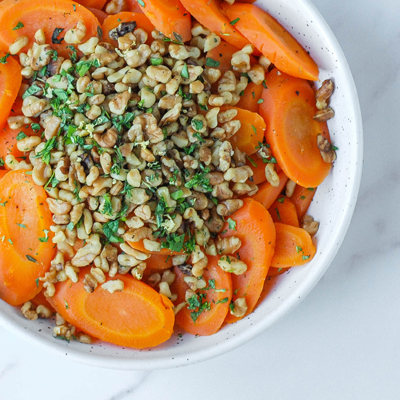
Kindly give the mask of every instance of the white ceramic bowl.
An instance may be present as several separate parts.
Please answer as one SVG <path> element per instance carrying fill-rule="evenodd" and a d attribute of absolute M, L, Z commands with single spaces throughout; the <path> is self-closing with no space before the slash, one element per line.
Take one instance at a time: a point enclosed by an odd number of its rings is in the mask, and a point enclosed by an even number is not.
<path fill-rule="evenodd" d="M 101 367 L 120 369 L 152 369 L 174 367 L 201 361 L 224 353 L 237 347 L 253 338 L 298 304 L 310 291 L 326 271 L 337 252 L 346 234 L 355 206 L 360 182 L 362 165 L 362 127 L 360 111 L 356 90 L 347 62 L 339 45 L 328 25 L 309 0 L 258 0 L 257 4 L 275 17 L 310 53 L 320 68 L 320 79 L 334 78 L 336 88 L 331 103 L 336 115 L 329 123 L 330 132 L 333 143 L 339 148 L 337 160 L 331 173 L 318 190 L 310 209 L 310 214 L 321 223 L 319 231 L 316 236 L 317 253 L 314 259 L 306 266 L 294 268 L 279 277 L 268 280 L 266 287 L 268 294 L 254 312 L 243 320 L 235 324 L 226 326 L 216 334 L 210 337 L 197 337 L 187 334 L 180 338 L 177 332 L 168 342 L 157 348 L 138 351 L 103 343 L 99 343 L 91 346 L 73 342 L 69 343 L 53 338 L 51 333 L 54 322 L 40 320 L 32 322 L 23 318 L 19 310 L 0 301 L 0 323 L 11 331 L 56 353 L 81 362 Z"/>

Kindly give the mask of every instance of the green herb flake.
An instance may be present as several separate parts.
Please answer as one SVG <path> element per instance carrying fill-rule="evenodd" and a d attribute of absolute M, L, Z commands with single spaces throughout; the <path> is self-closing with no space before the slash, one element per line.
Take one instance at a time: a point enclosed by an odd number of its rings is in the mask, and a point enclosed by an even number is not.
<path fill-rule="evenodd" d="M 232 314 L 234 313 L 235 309 L 235 305 L 232 301 L 229 305 L 230 310 Z"/>
<path fill-rule="evenodd" d="M 189 79 L 189 73 L 187 64 L 185 63 L 181 72 L 181 76 L 186 79 Z"/>
<path fill-rule="evenodd" d="M 257 135 L 257 130 L 255 126 L 253 125 L 251 125 L 252 128 L 255 134 Z"/>
<path fill-rule="evenodd" d="M 311 257 L 308 255 L 309 256 L 304 255 L 302 257 L 303 260 L 307 260 Z"/>
<path fill-rule="evenodd" d="M 43 243 L 49 242 L 48 241 L 48 234 L 50 231 L 46 229 L 43 230 L 43 231 L 45 235 L 44 237 L 39 237 L 38 240 Z"/>
<path fill-rule="evenodd" d="M 64 299 L 65 307 L 67 310 L 70 309 L 68 302 Z"/>
<path fill-rule="evenodd" d="M 23 23 L 19 21 L 17 24 L 12 30 L 18 30 L 23 28 L 24 26 L 24 24 Z"/>
<path fill-rule="evenodd" d="M 278 202 L 282 204 L 284 203 L 285 197 L 282 197 L 278 199 Z"/>
<path fill-rule="evenodd" d="M 180 189 L 175 192 L 171 193 L 171 197 L 175 200 L 178 200 L 182 198 L 184 194 L 184 192 Z"/>
<path fill-rule="evenodd" d="M 232 220 L 234 219 L 229 218 L 227 221 L 228 223 L 229 229 L 234 230 L 236 230 L 236 225 L 237 225 L 236 221 Z"/>
<path fill-rule="evenodd" d="M 315 189 L 316 188 L 312 188 L 310 187 L 306 189 L 309 191 L 314 191 Z"/>
<path fill-rule="evenodd" d="M 239 289 L 237 289 L 232 293 L 235 295 L 237 295 Z"/>
<path fill-rule="evenodd" d="M 27 137 L 27 135 L 22 131 L 21 131 L 17 134 L 16 139 L 18 141 L 19 141 Z"/>
<path fill-rule="evenodd" d="M 276 207 L 275 206 L 274 211 L 276 211 L 277 216 L 278 220 L 281 220 L 280 214 L 278 208 Z"/>
<path fill-rule="evenodd" d="M 39 286 L 39 278 L 36 278 L 35 281 L 37 289 Z"/>
<path fill-rule="evenodd" d="M 27 227 L 26 225 L 17 223 L 16 225 L 24 229 L 28 228 Z"/>
<path fill-rule="evenodd" d="M 300 199 L 304 200 L 306 197 L 305 196 L 301 196 Z"/>
<path fill-rule="evenodd" d="M 38 92 L 44 90 L 41 87 L 35 84 L 34 84 L 31 86 L 23 93 L 22 98 L 23 99 L 27 98 L 29 96 L 33 95 Z"/>
<path fill-rule="evenodd" d="M 302 248 L 300 246 L 296 245 L 296 252 L 298 253 L 302 252 Z"/>
<path fill-rule="evenodd" d="M 107 239 L 112 243 L 122 243 L 125 241 L 124 240 L 116 235 L 118 230 L 119 225 L 119 221 L 118 219 L 113 221 L 108 222 L 103 225 L 103 232 Z"/>
<path fill-rule="evenodd" d="M 37 260 L 31 256 L 30 255 L 26 255 L 26 258 L 30 261 L 36 263 L 37 263 Z"/>
<path fill-rule="evenodd" d="M 238 21 L 239 23 L 240 18 L 237 18 L 235 19 L 231 21 L 230 20 L 230 25 L 235 25 Z"/>
<path fill-rule="evenodd" d="M 74 224 L 75 223 L 72 222 L 68 223 L 67 228 L 70 232 L 71 231 L 74 229 Z"/>
<path fill-rule="evenodd" d="M 264 101 L 265 100 L 260 98 L 257 102 L 258 104 L 262 104 Z"/>
<path fill-rule="evenodd" d="M 256 163 L 251 157 L 246 155 L 246 157 L 248 160 L 253 166 L 253 167 L 257 168 L 257 164 Z"/>
<path fill-rule="evenodd" d="M 216 302 L 216 304 L 220 304 L 221 303 L 222 304 L 228 302 L 228 297 L 221 299 Z"/>
<path fill-rule="evenodd" d="M 162 64 L 163 62 L 163 58 L 159 57 L 161 58 L 150 58 L 150 61 L 151 65 L 156 66 L 158 66 Z"/>
<path fill-rule="evenodd" d="M 216 68 L 218 68 L 220 66 L 220 62 L 215 60 L 212 58 L 207 57 L 206 60 L 206 61 L 205 65 L 209 67 Z"/>
<path fill-rule="evenodd" d="M 65 38 L 58 38 L 58 37 L 62 31 L 63 33 L 64 29 L 62 28 L 55 28 L 52 35 L 52 39 L 51 39 L 53 44 L 61 44 L 64 39 Z"/>
<path fill-rule="evenodd" d="M 0 63 L 3 64 L 7 64 L 7 60 L 10 56 L 10 53 L 8 52 L 7 51 L 6 55 L 0 58 Z"/>
<path fill-rule="evenodd" d="M 138 0 L 139 5 L 143 7 L 145 7 L 145 4 L 143 0 Z"/>
<path fill-rule="evenodd" d="M 41 128 L 40 124 L 36 123 L 32 123 L 31 126 L 32 130 L 36 133 L 39 132 L 39 131 Z"/>
<path fill-rule="evenodd" d="M 263 80 L 262 84 L 265 89 L 269 89 L 268 88 L 266 84 L 265 80 Z"/>
<path fill-rule="evenodd" d="M 334 146 L 332 146 L 332 149 L 336 151 L 340 150 L 339 149 L 338 147 Z"/>
<path fill-rule="evenodd" d="M 3 158 L 3 157 L 0 156 L 0 166 L 4 166 L 5 162 Z"/>
<path fill-rule="evenodd" d="M 191 123 L 193 127 L 196 131 L 200 131 L 203 127 L 203 122 L 201 120 L 197 119 L 192 119 Z"/>

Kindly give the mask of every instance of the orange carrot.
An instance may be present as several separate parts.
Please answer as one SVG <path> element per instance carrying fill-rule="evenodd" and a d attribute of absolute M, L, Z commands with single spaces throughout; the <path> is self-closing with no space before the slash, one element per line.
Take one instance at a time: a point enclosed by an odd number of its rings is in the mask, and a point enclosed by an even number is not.
<path fill-rule="evenodd" d="M 223 7 L 230 21 L 237 20 L 234 26 L 246 38 L 265 56 L 280 70 L 290 75 L 309 80 L 318 80 L 319 71 L 315 62 L 297 41 L 290 34 L 287 30 L 283 27 L 271 16 L 266 12 L 254 5 L 237 3 L 232 5 L 224 5 Z"/>
<path fill-rule="evenodd" d="M 143 240 L 138 240 L 140 241 L 134 242 L 127 241 L 127 242 L 132 248 L 142 252 L 147 253 L 170 256 L 184 254 L 184 252 L 178 252 L 169 250 L 171 249 L 163 248 L 157 252 L 153 251 L 149 251 L 144 247 Z"/>
<path fill-rule="evenodd" d="M 268 75 L 266 79 L 267 89 L 262 90 L 264 102 L 260 105 L 260 113 L 263 117 L 267 125 L 265 136 L 279 165 L 290 179 L 304 187 L 316 187 L 323 181 L 330 171 L 331 165 L 324 162 L 317 146 L 317 135 L 320 133 L 329 140 L 329 133 L 326 123 L 319 123 L 312 118 L 317 111 L 314 92 L 308 82 L 299 78 L 294 78 L 286 74 L 282 74 L 275 68 Z"/>
<path fill-rule="evenodd" d="M 42 305 L 48 308 L 53 312 L 55 312 L 54 308 L 51 305 L 48 301 L 46 295 L 45 297 L 43 289 L 42 291 L 41 291 L 33 298 L 29 300 L 36 306 Z"/>
<path fill-rule="evenodd" d="M 267 277 L 272 277 L 280 275 L 284 273 L 290 269 L 291 268 L 278 268 L 270 267 L 268 273 Z"/>
<path fill-rule="evenodd" d="M 179 0 L 147 0 L 144 2 L 138 3 L 144 13 L 159 31 L 172 40 L 186 42 L 192 38 L 191 29 L 191 17 Z"/>
<path fill-rule="evenodd" d="M 311 203 L 317 189 L 315 188 L 305 188 L 301 186 L 297 185 L 296 186 L 291 199 L 295 206 L 299 220 L 305 215 Z"/>
<path fill-rule="evenodd" d="M 138 349 L 157 346 L 170 338 L 173 332 L 174 319 L 173 304 L 169 299 L 142 282 L 135 279 L 131 276 L 118 274 L 111 280 L 121 280 L 124 284 L 123 291 L 111 293 L 99 286 L 91 295 L 85 291 L 83 282 L 85 274 L 90 273 L 90 267 L 80 268 L 79 275 L 79 282 L 73 283 L 68 280 L 55 285 L 56 293 L 49 301 L 56 310 L 65 320 L 92 336 L 105 341 L 119 345 Z"/>
<path fill-rule="evenodd" d="M 206 55 L 206 59 L 212 60 L 209 67 L 206 63 L 206 68 L 208 68 L 215 64 L 214 68 L 218 68 L 222 75 L 227 71 L 232 69 L 231 62 L 232 55 L 236 52 L 240 50 L 230 43 L 229 43 L 221 39 L 221 43 L 216 47 L 208 51 Z M 213 64 L 212 61 L 217 62 Z"/>
<path fill-rule="evenodd" d="M 94 15 L 96 17 L 100 24 L 103 24 L 104 20 L 108 17 L 108 14 L 103 11 L 96 8 L 94 8 L 88 7 L 88 11 L 89 9 Z"/>
<path fill-rule="evenodd" d="M 277 198 L 282 191 L 288 179 L 282 170 L 278 174 L 280 181 L 279 187 L 272 186 L 269 182 L 265 182 L 259 185 L 259 189 L 257 193 L 251 197 L 261 203 L 267 209 L 269 209 L 273 203 Z"/>
<path fill-rule="evenodd" d="M 89 9 L 92 8 L 99 10 L 101 10 L 104 6 L 107 0 L 76 0 L 76 2 Z"/>
<path fill-rule="evenodd" d="M 29 38 L 29 43 L 21 51 L 26 52 L 28 48 L 32 47 L 35 33 L 40 29 L 44 30 L 46 37 L 46 43 L 48 43 L 62 56 L 68 56 L 67 44 L 63 38 L 66 31 L 75 27 L 78 21 L 82 20 L 85 24 L 87 30 L 82 42 L 86 41 L 91 37 L 96 36 L 99 24 L 95 16 L 88 10 L 79 4 L 69 0 L 4 0 L 0 5 L 0 25 L 2 28 L 0 32 L 0 49 L 4 51 L 8 51 L 9 45 L 13 43 L 17 37 L 24 35 Z M 22 28 L 13 30 L 18 24 L 23 24 Z M 61 33 L 57 34 L 56 28 L 63 29 Z"/>
<path fill-rule="evenodd" d="M 253 183 L 258 185 L 266 181 L 265 168 L 266 164 L 263 163 L 262 159 L 261 159 L 255 155 L 251 156 L 253 157 L 248 157 L 247 164 L 253 171 L 253 175 L 251 180 L 249 180 L 249 183 Z"/>
<path fill-rule="evenodd" d="M 0 182 L 0 239 L 0 287 L 0 298 L 12 305 L 19 305 L 32 298 L 41 290 L 41 284 L 37 279 L 43 276 L 50 266 L 50 261 L 54 258 L 55 250 L 52 240 L 53 234 L 48 231 L 52 221 L 51 215 L 46 202 L 46 194 L 43 188 L 35 185 L 27 171 L 9 171 Z"/>
<path fill-rule="evenodd" d="M 234 119 L 241 121 L 241 127 L 237 133 L 233 137 L 229 139 L 233 148 L 237 147 L 248 155 L 250 155 L 256 152 L 260 142 L 262 142 L 265 129 L 265 123 L 263 119 L 259 114 L 236 107 L 226 106 L 222 106 L 219 110 L 224 111 L 231 109 L 236 109 L 238 113 Z"/>
<path fill-rule="evenodd" d="M 206 336 L 214 334 L 219 330 L 227 315 L 232 295 L 232 283 L 230 274 L 222 270 L 217 264 L 219 257 L 208 256 L 208 264 L 204 271 L 202 276 L 207 284 L 206 290 L 197 290 L 199 304 L 205 304 L 199 307 L 194 307 L 195 303 L 193 297 L 189 302 L 190 310 L 186 305 L 176 316 L 176 323 L 187 332 L 196 335 Z M 186 291 L 189 287 L 184 280 L 184 275 L 178 267 L 174 267 L 174 272 L 176 276 L 175 282 L 171 285 L 171 291 L 179 296 L 175 302 L 176 306 L 185 301 L 185 295 Z M 206 311 L 200 312 L 202 306 Z M 209 307 L 204 303 L 208 302 Z"/>
<path fill-rule="evenodd" d="M 127 4 L 130 12 L 139 13 L 143 13 L 143 12 L 137 1 L 138 0 L 127 0 Z"/>
<path fill-rule="evenodd" d="M 34 136 L 39 134 L 33 131 L 30 125 L 14 130 L 10 129 L 7 122 L 1 130 L 0 128 L 0 159 L 5 160 L 6 156 L 10 154 L 14 156 L 18 160 L 16 161 L 21 161 L 24 153 L 17 149 L 17 135 L 21 132 L 27 136 Z M 7 166 L 4 168 L 8 168 Z M 12 115 L 13 113 L 9 114 Z"/>
<path fill-rule="evenodd" d="M 244 92 L 236 106 L 253 112 L 258 113 L 259 107 L 259 103 L 263 89 L 263 85 L 257 85 L 252 82 L 250 82 L 247 86 Z"/>
<path fill-rule="evenodd" d="M 15 61 L 13 57 L 8 57 L 4 53 L 0 53 L 0 123 L 0 130 L 4 125 L 9 115 L 13 104 L 18 94 L 22 79 L 21 72 L 21 68 L 17 61 Z"/>
<path fill-rule="evenodd" d="M 293 226 L 299 227 L 299 221 L 297 216 L 296 209 L 293 203 L 290 199 L 285 196 L 279 196 L 277 200 L 273 203 L 269 209 L 269 211 L 274 222 L 276 222 Z"/>
<path fill-rule="evenodd" d="M 140 28 L 147 32 L 148 36 L 148 41 L 145 43 L 149 44 L 153 40 L 151 36 L 151 31 L 154 30 L 154 26 L 146 16 L 142 13 L 125 12 L 121 12 L 121 13 L 113 15 L 108 16 L 104 21 L 102 25 L 103 36 L 103 40 L 104 40 L 110 43 L 117 48 L 118 44 L 116 40 L 110 39 L 109 32 L 118 26 L 123 22 L 135 21 L 137 24 L 137 28 Z"/>
<path fill-rule="evenodd" d="M 245 297 L 248 309 L 245 315 L 250 314 L 255 307 L 260 296 L 271 261 L 275 245 L 275 230 L 273 222 L 269 213 L 260 203 L 255 201 L 251 198 L 245 198 L 243 207 L 233 214 L 230 219 L 236 222 L 236 229 L 230 229 L 228 221 L 224 227 L 225 232 L 221 237 L 237 236 L 241 241 L 241 246 L 237 253 L 233 255 L 235 257 L 246 263 L 247 269 L 245 273 L 241 275 L 236 275 L 232 274 L 232 282 L 234 294 L 233 300 L 241 297 Z M 232 323 L 240 319 L 231 314 L 227 314 L 226 322 Z"/>
<path fill-rule="evenodd" d="M 275 252 L 271 262 L 271 266 L 277 268 L 284 268 L 303 265 L 312 260 L 315 254 L 316 249 L 312 241 L 311 237 L 304 229 L 280 223 L 275 223 L 276 235 L 276 241 Z"/>
<path fill-rule="evenodd" d="M 224 38 L 226 41 L 240 49 L 247 45 L 249 42 L 243 35 L 238 32 L 235 25 L 231 25 L 230 22 L 220 9 L 218 0 L 181 0 L 184 6 L 195 19 L 211 31 Z"/>
<path fill-rule="evenodd" d="M 6 175 L 8 171 L 3 169 L 0 169 L 0 180 Z"/>
<path fill-rule="evenodd" d="M 170 255 L 157 254 L 153 253 L 150 258 L 147 259 L 146 262 L 147 267 L 145 268 L 154 271 L 160 271 L 171 268 L 172 266 L 172 256 Z"/>

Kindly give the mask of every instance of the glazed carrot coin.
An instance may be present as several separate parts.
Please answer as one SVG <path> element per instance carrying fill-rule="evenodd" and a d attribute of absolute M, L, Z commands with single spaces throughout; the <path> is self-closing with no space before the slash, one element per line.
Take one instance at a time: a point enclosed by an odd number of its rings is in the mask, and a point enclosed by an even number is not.
<path fill-rule="evenodd" d="M 90 8 L 92 8 L 100 10 L 102 9 L 107 1 L 108 0 L 77 0 L 76 2 L 89 9 Z"/>
<path fill-rule="evenodd" d="M 290 34 L 287 30 L 283 27 L 270 15 L 255 5 L 234 3 L 233 5 L 224 5 L 224 9 L 230 21 L 237 20 L 234 27 L 244 36 L 265 56 L 279 69 L 289 75 L 309 80 L 318 80 L 319 71 L 315 62 L 297 41 Z"/>
<path fill-rule="evenodd" d="M 159 254 L 153 253 L 150 258 L 147 259 L 146 262 L 147 267 L 145 268 L 154 271 L 160 271 L 171 268 L 172 266 L 172 256 L 170 255 Z"/>
<path fill-rule="evenodd" d="M 5 176 L 8 171 L 3 169 L 1 169 L 0 172 L 0 180 Z"/>
<path fill-rule="evenodd" d="M 127 0 L 127 5 L 130 12 L 139 13 L 143 13 L 143 12 L 137 1 L 138 0 Z"/>
<path fill-rule="evenodd" d="M 263 85 L 257 85 L 250 81 L 236 106 L 247 110 L 253 112 L 258 113 L 259 109 L 259 105 L 263 89 Z"/>
<path fill-rule="evenodd" d="M 97 36 L 99 23 L 95 16 L 87 9 L 79 4 L 69 0 L 4 0 L 0 5 L 0 25 L 2 28 L 0 32 L 0 49 L 4 51 L 8 51 L 10 45 L 20 36 L 26 36 L 29 40 L 27 45 L 20 50 L 26 52 L 28 48 L 31 48 L 34 41 L 34 35 L 40 29 L 44 30 L 46 37 L 46 43 L 48 43 L 62 56 L 68 56 L 67 44 L 63 38 L 66 32 L 71 29 L 76 27 L 78 21 L 83 21 L 86 27 L 86 34 L 81 43 L 83 43 L 93 36 Z M 13 29 L 18 26 L 23 26 L 18 29 Z"/>
<path fill-rule="evenodd" d="M 22 81 L 21 68 L 17 61 L 7 53 L 0 53 L 0 129 L 4 126 L 9 115 L 13 104 L 18 94 Z"/>
<path fill-rule="evenodd" d="M 89 9 L 97 19 L 101 25 L 104 21 L 108 16 L 108 14 L 103 11 L 96 8 L 94 8 L 88 7 L 88 11 Z"/>
<path fill-rule="evenodd" d="M 230 229 L 229 219 L 224 228 L 225 233 L 221 235 L 222 238 L 233 236 L 238 237 L 241 241 L 241 246 L 237 254 L 232 255 L 247 264 L 247 270 L 241 275 L 230 274 L 232 278 L 233 300 L 244 297 L 248 308 L 245 315 L 249 314 L 254 310 L 263 288 L 265 278 L 269 269 L 274 251 L 275 243 L 275 228 L 271 217 L 268 211 L 258 202 L 250 198 L 245 198 L 243 207 L 230 216 L 229 218 L 236 223 L 235 229 Z M 235 322 L 240 319 L 228 313 L 226 321 L 230 323 Z"/>
<path fill-rule="evenodd" d="M 276 241 L 275 252 L 270 265 L 276 268 L 284 268 L 303 265 L 311 261 L 315 254 L 316 249 L 312 241 L 311 237 L 304 229 L 280 223 L 275 223 L 276 235 Z"/>
<path fill-rule="evenodd" d="M 252 180 L 250 182 L 258 185 L 266 181 L 265 168 L 266 164 L 261 159 L 255 155 L 251 156 L 247 156 L 247 165 L 252 169 L 253 173 Z"/>
<path fill-rule="evenodd" d="M 270 277 L 278 276 L 288 271 L 291 268 L 278 268 L 270 267 L 267 276 Z"/>
<path fill-rule="evenodd" d="M 179 0 L 146 0 L 138 3 L 144 13 L 159 31 L 172 40 L 180 42 L 185 42 L 190 40 L 192 36 L 191 31 L 191 17 Z"/>
<path fill-rule="evenodd" d="M 263 140 L 266 125 L 263 119 L 259 114 L 236 107 L 226 106 L 222 106 L 219 110 L 224 111 L 229 109 L 233 109 L 237 110 L 237 114 L 234 120 L 238 120 L 241 122 L 241 126 L 237 133 L 232 136 L 229 140 L 234 148 L 238 147 L 243 152 L 250 155 L 256 152 L 259 145 Z"/>
<path fill-rule="evenodd" d="M 221 43 L 216 47 L 208 51 L 206 55 L 206 60 L 208 59 L 206 66 L 206 68 L 210 67 L 217 68 L 221 72 L 221 76 L 227 71 L 232 69 L 231 62 L 232 55 L 236 52 L 240 50 L 235 46 L 221 39 Z"/>
<path fill-rule="evenodd" d="M 282 223 L 285 224 L 297 227 L 299 227 L 299 221 L 297 216 L 296 209 L 293 203 L 290 199 L 285 196 L 278 196 L 278 199 L 273 203 L 269 209 L 269 211 L 274 222 Z"/>
<path fill-rule="evenodd" d="M 25 171 L 9 171 L 0 182 L 0 280 L 0 298 L 12 305 L 19 305 L 32 298 L 41 290 L 41 285 L 37 278 L 43 277 L 50 267 L 50 261 L 54 258 L 55 252 L 54 245 L 51 240 L 52 235 L 49 231 L 52 220 L 46 201 L 46 194 L 43 188 L 34 184 L 31 176 Z"/>
<path fill-rule="evenodd" d="M 266 81 L 267 89 L 263 90 L 262 97 L 264 101 L 260 106 L 260 112 L 266 123 L 267 127 L 265 133 L 266 138 L 279 165 L 290 179 L 304 187 L 315 187 L 321 184 L 330 171 L 331 164 L 324 162 L 317 146 L 317 135 L 321 134 L 329 140 L 329 133 L 326 123 L 320 123 L 312 119 L 317 110 L 315 103 L 315 93 L 307 81 L 284 74 L 275 69 L 268 74 Z"/>
<path fill-rule="evenodd" d="M 234 46 L 240 49 L 249 44 L 249 41 L 237 30 L 235 25 L 231 25 L 229 20 L 223 13 L 220 8 L 218 0 L 181 0 L 184 6 L 195 19 L 207 28 Z"/>
<path fill-rule="evenodd" d="M 291 199 L 295 206 L 299 220 L 305 215 L 311 203 L 317 189 L 315 188 L 305 188 L 301 186 L 296 185 Z"/>
<path fill-rule="evenodd" d="M 150 43 L 152 40 L 151 33 L 154 29 L 154 25 L 150 21 L 143 13 L 125 12 L 121 12 L 121 13 L 113 15 L 108 16 L 104 21 L 101 28 L 103 32 L 103 39 L 114 46 L 118 47 L 118 42 L 109 37 L 109 32 L 119 26 L 121 23 L 125 22 L 136 21 L 137 27 L 143 29 L 148 35 L 148 41 L 145 43 Z"/>
<path fill-rule="evenodd" d="M 286 176 L 282 170 L 278 174 L 280 181 L 279 186 L 275 187 L 270 184 L 269 182 L 265 182 L 259 185 L 259 189 L 257 193 L 251 197 L 259 202 L 267 209 L 269 209 L 273 203 L 277 198 L 284 188 L 288 178 Z"/>
<path fill-rule="evenodd" d="M 176 323 L 187 332 L 194 335 L 207 336 L 216 333 L 222 325 L 227 315 L 232 295 L 232 283 L 230 274 L 222 270 L 218 265 L 218 257 L 208 256 L 208 264 L 203 273 L 202 277 L 206 282 L 207 285 L 206 290 L 199 290 L 196 298 L 188 299 L 189 304 L 176 314 Z M 175 302 L 176 306 L 185 301 L 185 294 L 189 287 L 184 280 L 185 276 L 178 267 L 174 267 L 174 272 L 176 275 L 175 281 L 171 287 L 172 292 L 179 296 Z"/>
<path fill-rule="evenodd" d="M 90 294 L 85 291 L 83 282 L 85 274 L 90 273 L 90 267 L 80 268 L 79 275 L 79 282 L 73 284 L 69 280 L 56 284 L 56 294 L 49 301 L 59 314 L 67 321 L 88 334 L 101 340 L 124 346 L 138 349 L 156 346 L 168 340 L 173 332 L 174 319 L 173 304 L 169 299 L 142 282 L 129 275 L 123 275 L 117 274 L 112 280 L 121 280 L 124 285 L 123 290 L 112 293 L 99 286 Z"/>

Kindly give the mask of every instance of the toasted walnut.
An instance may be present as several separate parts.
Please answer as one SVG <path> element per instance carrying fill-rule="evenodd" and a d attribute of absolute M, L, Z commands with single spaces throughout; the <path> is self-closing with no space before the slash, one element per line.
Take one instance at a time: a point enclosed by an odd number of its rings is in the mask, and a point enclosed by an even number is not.
<path fill-rule="evenodd" d="M 111 148 L 116 144 L 118 137 L 118 133 L 117 129 L 113 128 L 109 128 L 104 134 L 95 133 L 93 136 L 96 141 L 101 147 L 106 148 Z"/>
<path fill-rule="evenodd" d="M 274 187 L 278 187 L 280 183 L 280 179 L 278 174 L 276 173 L 275 168 L 273 163 L 267 163 L 265 167 L 265 175 L 268 182 Z"/>
<path fill-rule="evenodd" d="M 131 97 L 131 95 L 129 91 L 125 91 L 125 92 L 117 94 L 110 102 L 109 105 L 111 112 L 117 115 L 122 115 L 125 111 L 129 101 Z"/>
<path fill-rule="evenodd" d="M 22 128 L 25 125 L 31 124 L 32 122 L 33 121 L 29 118 L 24 116 L 16 116 L 12 117 L 9 117 L 7 120 L 10 129 L 14 130 Z"/>
<path fill-rule="evenodd" d="M 320 225 L 318 221 L 314 221 L 314 218 L 309 215 L 304 215 L 304 216 L 300 222 L 300 226 L 304 229 L 311 235 L 312 235 L 316 234 L 319 228 L 319 224 Z"/>
<path fill-rule="evenodd" d="M 243 200 L 239 199 L 232 199 L 230 200 L 226 200 L 219 203 L 216 210 L 219 215 L 224 216 L 229 216 L 231 215 L 243 206 Z"/>
<path fill-rule="evenodd" d="M 22 307 L 21 308 L 21 312 L 23 316 L 29 320 L 35 320 L 38 318 L 38 314 L 37 313 L 34 309 L 34 306 L 32 302 L 28 301 L 29 302 L 24 303 Z"/>
<path fill-rule="evenodd" d="M 333 163 L 336 159 L 337 158 L 336 153 L 332 145 L 322 134 L 318 134 L 317 137 L 317 145 L 319 149 L 324 162 L 329 163 Z"/>
<path fill-rule="evenodd" d="M 65 34 L 64 39 L 66 43 L 71 44 L 80 44 L 85 37 L 86 35 L 86 27 L 84 23 L 84 21 L 78 21 L 78 22 L 75 28 L 68 30 Z"/>
<path fill-rule="evenodd" d="M 241 166 L 243 167 L 231 168 L 230 168 L 225 172 L 224 177 L 225 180 L 230 181 L 243 183 L 247 181 L 252 175 L 253 177 L 253 170 L 248 166 Z"/>
<path fill-rule="evenodd" d="M 28 96 L 28 97 L 24 99 L 23 104 L 22 111 L 24 115 L 28 117 L 32 117 L 37 115 L 43 111 L 48 107 L 48 102 L 44 99 L 40 99 L 34 96 Z"/>
<path fill-rule="evenodd" d="M 240 275 L 244 273 L 247 269 L 247 265 L 244 262 L 237 259 L 231 256 L 222 256 L 218 262 L 218 264 L 221 268 L 222 269 L 227 272 L 233 273 L 236 275 Z"/>
<path fill-rule="evenodd" d="M 182 107 L 182 103 L 177 103 L 176 105 L 163 116 L 160 122 L 160 126 L 165 126 L 165 125 L 175 121 L 179 118 Z"/>
<path fill-rule="evenodd" d="M 125 55 L 125 59 L 128 65 L 133 68 L 136 68 L 142 65 L 146 62 L 149 57 L 151 53 L 151 51 L 150 47 L 146 44 L 142 44 L 136 49 L 128 50 Z"/>
<path fill-rule="evenodd" d="M 136 124 L 140 126 L 142 131 L 145 135 L 145 139 L 152 143 L 159 143 L 164 139 L 164 135 L 160 127 L 158 127 L 157 121 L 153 114 L 146 113 L 140 115 L 134 119 L 133 124 Z"/>
<path fill-rule="evenodd" d="M 285 187 L 285 195 L 290 198 L 293 194 L 296 186 L 296 182 L 293 181 L 289 179 L 288 180 Z"/>
<path fill-rule="evenodd" d="M 257 193 L 258 189 L 258 186 L 253 184 L 241 183 L 235 183 L 233 187 L 232 186 L 232 191 L 239 196 L 247 194 L 249 196 L 253 195 L 253 194 Z"/>
<path fill-rule="evenodd" d="M 233 306 L 231 307 L 230 308 L 230 314 L 238 318 L 242 318 L 246 313 L 248 309 L 247 302 L 246 304 L 246 299 L 243 297 L 239 298 L 238 298 L 233 302 Z"/>
<path fill-rule="evenodd" d="M 218 93 L 222 93 L 227 91 L 230 92 L 234 92 L 236 88 L 236 79 L 235 75 L 233 71 L 227 70 L 219 81 L 218 86 Z"/>
<path fill-rule="evenodd" d="M 321 110 L 325 109 L 328 106 L 329 100 L 334 90 L 334 84 L 332 80 L 328 79 L 323 82 L 321 87 L 317 90 L 316 95 L 316 104 L 318 109 Z"/>
<path fill-rule="evenodd" d="M 74 266 L 80 267 L 88 265 L 93 262 L 95 258 L 101 251 L 102 246 L 100 242 L 100 236 L 97 234 L 92 234 L 86 241 L 86 245 L 79 249 L 73 258 L 72 257 L 71 264 Z"/>
<path fill-rule="evenodd" d="M 319 122 L 324 122 L 334 117 L 335 114 L 333 109 L 331 107 L 327 107 L 323 109 L 318 111 L 314 116 L 313 119 Z"/>
<path fill-rule="evenodd" d="M 224 141 L 221 145 L 219 149 L 218 156 L 219 154 L 219 169 L 224 172 L 228 170 L 230 166 L 231 160 L 232 145 L 228 141 Z"/>
<path fill-rule="evenodd" d="M 237 252 L 241 246 L 241 241 L 238 237 L 234 236 L 229 236 L 231 237 L 224 238 L 216 242 L 216 246 L 218 254 L 228 255 L 229 254 L 233 254 Z"/>
<path fill-rule="evenodd" d="M 15 40 L 9 47 L 9 53 L 13 55 L 14 55 L 20 52 L 24 46 L 25 47 L 28 44 L 29 40 L 30 39 L 26 36 L 20 36 L 15 39 Z"/>
<path fill-rule="evenodd" d="M 261 65 L 257 64 L 253 66 L 252 66 L 248 72 L 247 72 L 252 82 L 257 85 L 261 85 L 265 78 L 265 71 L 263 67 Z"/>

